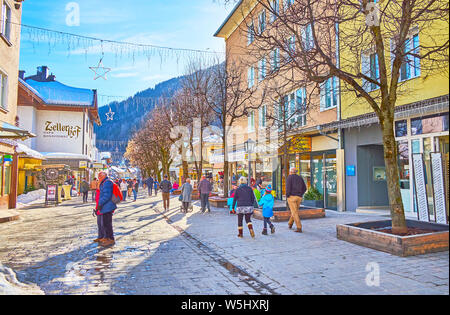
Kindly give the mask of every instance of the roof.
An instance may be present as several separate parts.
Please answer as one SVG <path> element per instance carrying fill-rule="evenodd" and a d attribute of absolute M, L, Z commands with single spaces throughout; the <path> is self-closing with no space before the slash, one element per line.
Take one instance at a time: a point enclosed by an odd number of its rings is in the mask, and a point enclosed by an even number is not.
<path fill-rule="evenodd" d="M 93 90 L 73 87 L 68 86 L 57 81 L 50 81 L 42 82 L 29 79 L 25 80 L 19 79 L 22 83 L 47 104 L 52 105 L 81 106 L 95 106 L 95 91 Z"/>
<path fill-rule="evenodd" d="M 227 40 L 228 38 L 241 23 L 244 19 L 259 2 L 256 0 L 239 0 L 236 4 L 233 9 L 219 28 L 214 35 L 216 37 L 221 37 Z M 237 9 L 242 8 L 239 10 Z"/>
<path fill-rule="evenodd" d="M 40 153 L 30 148 L 24 144 L 20 143 L 17 143 L 16 150 L 16 152 L 23 156 L 24 157 L 32 158 L 41 160 L 45 160 L 45 157 Z"/>
<path fill-rule="evenodd" d="M 29 132 L 28 131 L 3 121 L 0 121 L 0 139 L 21 139 L 23 140 L 31 137 L 35 137 L 35 135 Z"/>

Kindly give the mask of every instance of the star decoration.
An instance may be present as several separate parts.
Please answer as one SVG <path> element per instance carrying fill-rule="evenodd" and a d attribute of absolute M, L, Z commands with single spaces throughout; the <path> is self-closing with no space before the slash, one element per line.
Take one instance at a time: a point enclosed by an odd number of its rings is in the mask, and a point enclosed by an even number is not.
<path fill-rule="evenodd" d="M 95 73 L 94 80 L 96 80 L 101 77 L 102 78 L 105 80 L 107 80 L 106 74 L 111 71 L 111 68 L 108 68 L 104 67 L 102 62 L 103 58 L 102 59 L 101 58 L 97 67 L 88 67 Z"/>
<path fill-rule="evenodd" d="M 109 112 L 106 113 L 107 119 L 107 121 L 112 120 L 113 120 L 113 117 L 115 113 L 113 112 L 112 112 L 111 108 L 109 108 Z"/>

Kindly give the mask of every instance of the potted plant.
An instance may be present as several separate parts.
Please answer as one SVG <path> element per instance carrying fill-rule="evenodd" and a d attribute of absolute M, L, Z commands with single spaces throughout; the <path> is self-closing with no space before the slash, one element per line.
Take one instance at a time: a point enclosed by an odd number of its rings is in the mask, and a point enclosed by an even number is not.
<path fill-rule="evenodd" d="M 303 197 L 302 205 L 307 207 L 316 208 L 323 208 L 324 206 L 323 196 L 319 191 L 318 189 L 312 186 L 311 186 L 309 190 L 307 191 Z"/>

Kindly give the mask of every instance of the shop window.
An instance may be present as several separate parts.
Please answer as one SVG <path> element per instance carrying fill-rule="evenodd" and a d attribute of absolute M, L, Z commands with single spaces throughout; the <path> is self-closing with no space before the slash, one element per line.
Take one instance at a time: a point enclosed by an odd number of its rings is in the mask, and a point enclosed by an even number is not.
<path fill-rule="evenodd" d="M 448 113 L 442 114 L 416 118 L 411 120 L 411 131 L 412 135 L 416 135 L 434 133 L 448 131 Z"/>
<path fill-rule="evenodd" d="M 405 120 L 401 120 L 403 121 L 399 121 L 395 122 L 395 131 L 396 137 L 402 137 L 407 136 L 407 121 Z"/>
<path fill-rule="evenodd" d="M 3 195 L 8 195 L 10 194 L 11 178 L 11 166 L 9 163 L 4 165 L 4 182 L 3 191 Z"/>

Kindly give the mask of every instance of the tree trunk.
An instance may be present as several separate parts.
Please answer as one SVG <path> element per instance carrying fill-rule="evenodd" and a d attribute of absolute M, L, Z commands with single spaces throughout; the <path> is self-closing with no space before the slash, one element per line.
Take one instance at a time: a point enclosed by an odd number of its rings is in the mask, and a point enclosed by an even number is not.
<path fill-rule="evenodd" d="M 185 160 L 184 159 L 182 163 L 183 171 L 183 182 L 181 183 L 184 183 L 186 179 L 187 178 L 189 177 L 189 173 L 188 162 Z"/>
<path fill-rule="evenodd" d="M 382 129 L 384 156 L 386 171 L 386 177 L 392 224 L 392 229 L 393 233 L 407 233 L 407 228 L 403 204 L 401 195 L 399 178 L 398 157 L 398 150 L 395 138 L 394 129 L 394 119 L 389 117 L 379 121 Z"/>
<path fill-rule="evenodd" d="M 223 187 L 224 197 L 227 198 L 228 198 L 229 184 L 228 186 L 229 176 L 228 174 L 229 170 L 229 163 L 228 161 L 224 161 L 224 172 Z"/>

